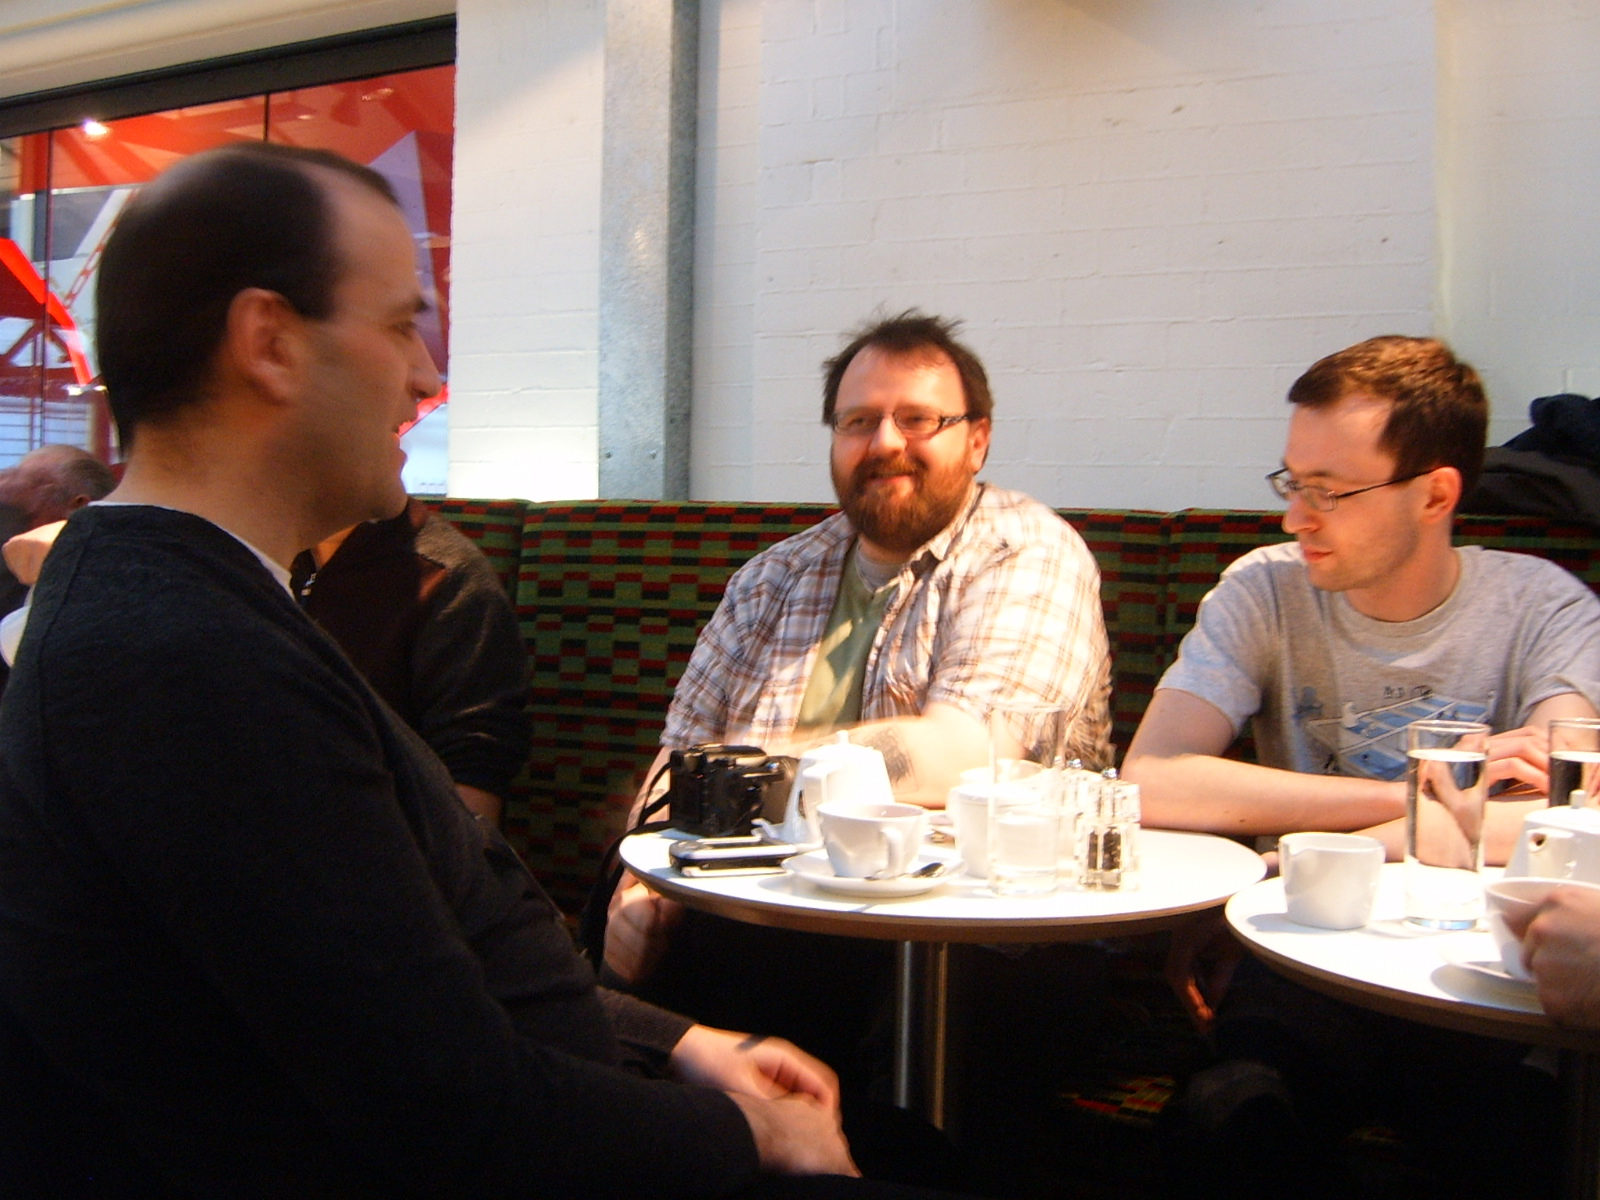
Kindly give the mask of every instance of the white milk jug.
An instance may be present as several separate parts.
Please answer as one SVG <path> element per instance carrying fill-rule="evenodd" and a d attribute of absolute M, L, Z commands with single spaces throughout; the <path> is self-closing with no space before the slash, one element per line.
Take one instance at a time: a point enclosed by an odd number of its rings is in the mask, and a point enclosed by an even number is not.
<path fill-rule="evenodd" d="M 1600 884 L 1600 809 L 1562 805 L 1534 811 L 1525 817 L 1522 831 L 1505 870 L 1506 877 L 1564 878 Z"/>
<path fill-rule="evenodd" d="M 840 732 L 835 741 L 817 746 L 803 754 L 799 761 L 784 820 L 780 826 L 762 820 L 756 823 L 763 835 L 769 839 L 808 849 L 820 847 L 822 840 L 818 810 L 828 802 L 892 804 L 893 795 L 883 755 L 874 749 L 849 743 L 847 732 Z"/>

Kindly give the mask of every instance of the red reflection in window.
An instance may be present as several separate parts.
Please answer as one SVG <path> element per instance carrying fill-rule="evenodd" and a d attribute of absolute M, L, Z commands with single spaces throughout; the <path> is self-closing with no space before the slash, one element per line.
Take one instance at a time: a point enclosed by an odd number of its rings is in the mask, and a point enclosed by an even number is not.
<path fill-rule="evenodd" d="M 0 196 L 9 206 L 10 239 L 0 239 L 0 465 L 47 441 L 69 441 L 109 455 L 109 442 L 92 349 L 93 285 L 101 251 L 118 214 L 136 187 L 186 155 L 234 141 L 267 140 L 333 150 L 373 167 L 392 183 L 417 239 L 419 271 L 437 299 L 423 334 L 441 369 L 447 361 L 451 180 L 454 110 L 454 67 L 447 66 L 179 109 L 17 138 L 5 147 L 15 156 L 13 194 Z M 445 391 L 420 407 L 419 417 L 446 399 Z"/>

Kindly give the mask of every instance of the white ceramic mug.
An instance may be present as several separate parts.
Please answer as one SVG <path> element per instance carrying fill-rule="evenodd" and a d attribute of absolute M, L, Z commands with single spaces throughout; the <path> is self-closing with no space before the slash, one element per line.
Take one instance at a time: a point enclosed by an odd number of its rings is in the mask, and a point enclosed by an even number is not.
<path fill-rule="evenodd" d="M 824 805 L 846 803 L 893 803 L 893 792 L 882 753 L 874 748 L 850 744 L 847 731 L 842 731 L 834 741 L 813 747 L 800 757 L 782 825 L 774 825 L 762 820 L 757 823 L 765 834 L 779 841 L 802 847 L 814 847 L 822 842 L 818 814 Z"/>
<path fill-rule="evenodd" d="M 994 785 L 986 780 L 977 780 L 963 783 L 951 789 L 947 798 L 947 809 L 951 817 L 958 850 L 967 874 L 979 878 L 987 877 L 989 802 Z M 1000 803 L 1014 802 L 1032 796 L 1033 788 L 1026 781 L 1001 784 Z"/>
<path fill-rule="evenodd" d="M 1282 836 L 1277 843 L 1288 917 L 1297 924 L 1332 929 L 1356 929 L 1370 922 L 1385 854 L 1383 843 L 1372 837 L 1339 833 L 1303 832 Z"/>
<path fill-rule="evenodd" d="M 927 811 L 919 806 L 899 803 L 829 803 L 819 809 L 822 841 L 835 874 L 843 878 L 890 879 L 907 874 L 921 849 L 926 831 Z"/>
<path fill-rule="evenodd" d="M 1522 947 L 1519 939 L 1513 935 L 1506 921 L 1507 914 L 1526 917 L 1543 904 L 1560 887 L 1576 887 L 1600 890 L 1600 884 L 1564 879 L 1517 877 L 1507 876 L 1485 887 L 1486 923 L 1499 951 L 1503 969 L 1513 977 L 1526 980 L 1530 977 L 1522 961 Z"/>

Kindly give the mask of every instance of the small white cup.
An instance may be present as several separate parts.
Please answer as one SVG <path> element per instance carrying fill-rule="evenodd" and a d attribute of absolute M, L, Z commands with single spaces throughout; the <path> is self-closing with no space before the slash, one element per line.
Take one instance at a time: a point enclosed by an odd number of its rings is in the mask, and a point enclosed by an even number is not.
<path fill-rule="evenodd" d="M 926 831 L 927 811 L 919 806 L 899 803 L 878 803 L 868 804 L 834 803 L 822 806 L 819 811 L 823 844 L 835 874 L 842 878 L 886 879 L 899 877 L 909 871 L 922 845 Z"/>
<path fill-rule="evenodd" d="M 967 874 L 979 878 L 987 878 L 989 798 L 994 785 L 986 779 L 964 782 L 950 790 L 947 799 L 947 810 L 951 816 L 958 850 Z M 1000 799 L 1002 804 L 1028 798 L 1033 792 L 1027 784 L 1001 783 Z M 982 772 L 987 776 L 988 768 L 980 768 Z"/>
<path fill-rule="evenodd" d="M 1486 922 L 1499 951 L 1503 968 L 1513 977 L 1525 980 L 1531 978 L 1522 961 L 1521 941 L 1513 935 L 1507 923 L 1507 916 L 1527 917 L 1539 907 L 1559 888 L 1568 887 L 1600 890 L 1600 884 L 1564 879 L 1521 877 L 1504 877 L 1485 888 Z"/>
<path fill-rule="evenodd" d="M 1351 929 L 1365 926 L 1371 918 L 1385 855 L 1383 844 L 1373 837 L 1336 833 L 1304 832 L 1285 835 L 1278 840 L 1279 858 L 1289 920 L 1298 924 L 1329 929 Z"/>

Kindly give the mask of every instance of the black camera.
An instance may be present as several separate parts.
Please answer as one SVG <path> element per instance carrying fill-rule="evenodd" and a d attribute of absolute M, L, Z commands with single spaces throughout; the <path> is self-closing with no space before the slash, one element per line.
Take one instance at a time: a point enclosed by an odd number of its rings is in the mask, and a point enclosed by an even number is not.
<path fill-rule="evenodd" d="M 768 756 L 758 747 L 715 744 L 703 744 L 670 752 L 668 798 L 670 823 L 676 829 L 706 837 L 749 833 L 756 817 L 771 813 L 781 820 L 794 774 L 795 760 L 785 756 Z"/>

